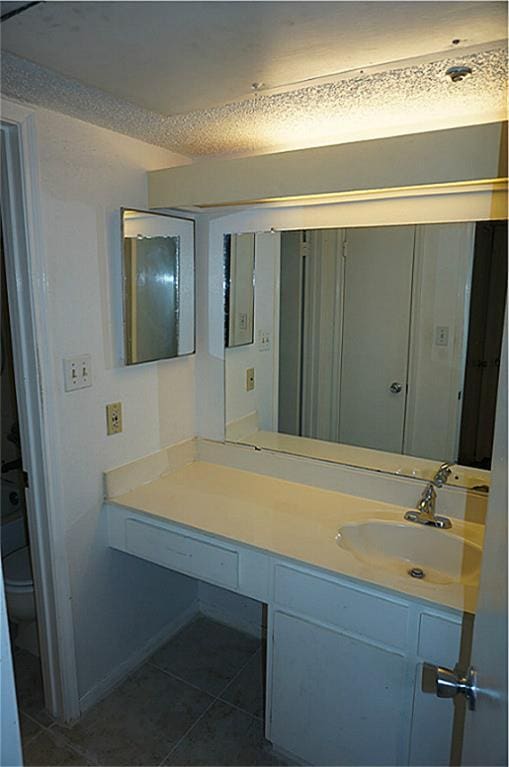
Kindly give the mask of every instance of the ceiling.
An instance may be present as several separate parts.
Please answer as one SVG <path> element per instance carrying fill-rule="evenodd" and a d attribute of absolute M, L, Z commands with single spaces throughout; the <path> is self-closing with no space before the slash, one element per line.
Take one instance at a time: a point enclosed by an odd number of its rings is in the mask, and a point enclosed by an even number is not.
<path fill-rule="evenodd" d="M 2 24 L 2 92 L 161 145 L 189 156 L 240 154 L 272 151 L 502 119 L 505 111 L 506 57 L 503 40 L 506 36 L 507 10 L 506 2 L 386 2 L 108 2 L 47 2 L 36 4 Z M 444 73 L 450 64 L 469 64 L 474 74 L 461 84 L 452 84 Z M 2 13 L 17 4 L 3 2 Z"/>

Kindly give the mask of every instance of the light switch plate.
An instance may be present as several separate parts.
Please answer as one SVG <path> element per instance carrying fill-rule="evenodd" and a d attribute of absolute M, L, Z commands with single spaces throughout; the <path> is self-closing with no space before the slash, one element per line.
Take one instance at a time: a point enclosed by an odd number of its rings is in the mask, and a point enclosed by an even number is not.
<path fill-rule="evenodd" d="M 271 332 L 267 330 L 260 330 L 258 337 L 258 347 L 259 351 L 270 351 L 271 347 Z"/>
<path fill-rule="evenodd" d="M 449 338 L 449 326 L 436 326 L 435 337 L 435 344 L 438 346 L 448 346 Z"/>
<path fill-rule="evenodd" d="M 64 358 L 64 387 L 67 392 L 92 386 L 91 363 L 91 354 L 85 354 L 79 356 Z"/>

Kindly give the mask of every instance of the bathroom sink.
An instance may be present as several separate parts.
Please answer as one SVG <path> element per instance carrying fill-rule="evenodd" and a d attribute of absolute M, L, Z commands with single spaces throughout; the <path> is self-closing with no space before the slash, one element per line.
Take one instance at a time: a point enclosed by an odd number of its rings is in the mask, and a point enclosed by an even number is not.
<path fill-rule="evenodd" d="M 407 577 L 412 577 L 436 584 L 449 584 L 456 583 L 465 585 L 475 583 L 479 577 L 482 549 L 479 545 L 470 542 L 458 535 L 431 527 L 414 525 L 410 522 L 381 520 L 369 520 L 363 522 L 346 524 L 339 531 L 335 539 L 339 546 L 351 552 L 357 559 L 375 568 L 382 568 Z"/>

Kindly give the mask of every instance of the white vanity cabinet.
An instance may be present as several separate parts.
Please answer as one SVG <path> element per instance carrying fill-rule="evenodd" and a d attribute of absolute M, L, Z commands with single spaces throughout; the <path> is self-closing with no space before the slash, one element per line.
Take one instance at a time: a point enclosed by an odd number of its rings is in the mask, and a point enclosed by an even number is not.
<path fill-rule="evenodd" d="M 326 571 L 227 539 L 115 504 L 107 504 L 109 546 L 269 604 L 267 663 L 266 735 L 276 749 L 294 756 L 297 760 L 314 765 L 450 765 L 455 703 L 420 692 L 422 661 L 454 668 L 459 659 L 463 632 L 472 625 L 460 612 Z"/>
<path fill-rule="evenodd" d="M 423 603 L 396 597 L 377 589 L 305 568 L 275 564 L 273 576 L 273 599 L 269 607 L 267 736 L 276 748 L 314 765 L 446 765 L 450 764 L 454 713 L 453 700 L 441 700 L 420 691 L 422 660 L 453 666 L 459 660 L 462 626 L 461 615 L 452 611 L 424 607 Z"/>

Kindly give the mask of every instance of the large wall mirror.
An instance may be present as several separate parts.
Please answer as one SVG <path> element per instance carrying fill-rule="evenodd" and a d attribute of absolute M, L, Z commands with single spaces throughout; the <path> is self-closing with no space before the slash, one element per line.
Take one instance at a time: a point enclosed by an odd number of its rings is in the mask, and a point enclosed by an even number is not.
<path fill-rule="evenodd" d="M 457 223 L 304 230 L 229 236 L 225 249 L 227 275 L 232 251 L 239 257 L 238 237 L 252 236 L 255 257 L 247 259 L 241 272 L 247 285 L 255 283 L 253 336 L 251 344 L 225 350 L 226 439 L 353 465 L 417 476 L 426 476 L 425 466 L 435 470 L 437 462 L 450 461 L 457 465 L 450 482 L 484 490 L 489 484 L 496 397 L 507 285 L 507 224 L 503 222 Z M 254 368 L 254 389 L 248 389 L 246 372 Z M 234 285 L 231 281 L 228 302 L 232 306 Z"/>
<path fill-rule="evenodd" d="M 192 354 L 195 350 L 195 270 L 194 247 L 194 220 L 134 209 L 122 209 L 124 332 L 125 364 L 129 365 Z"/>

